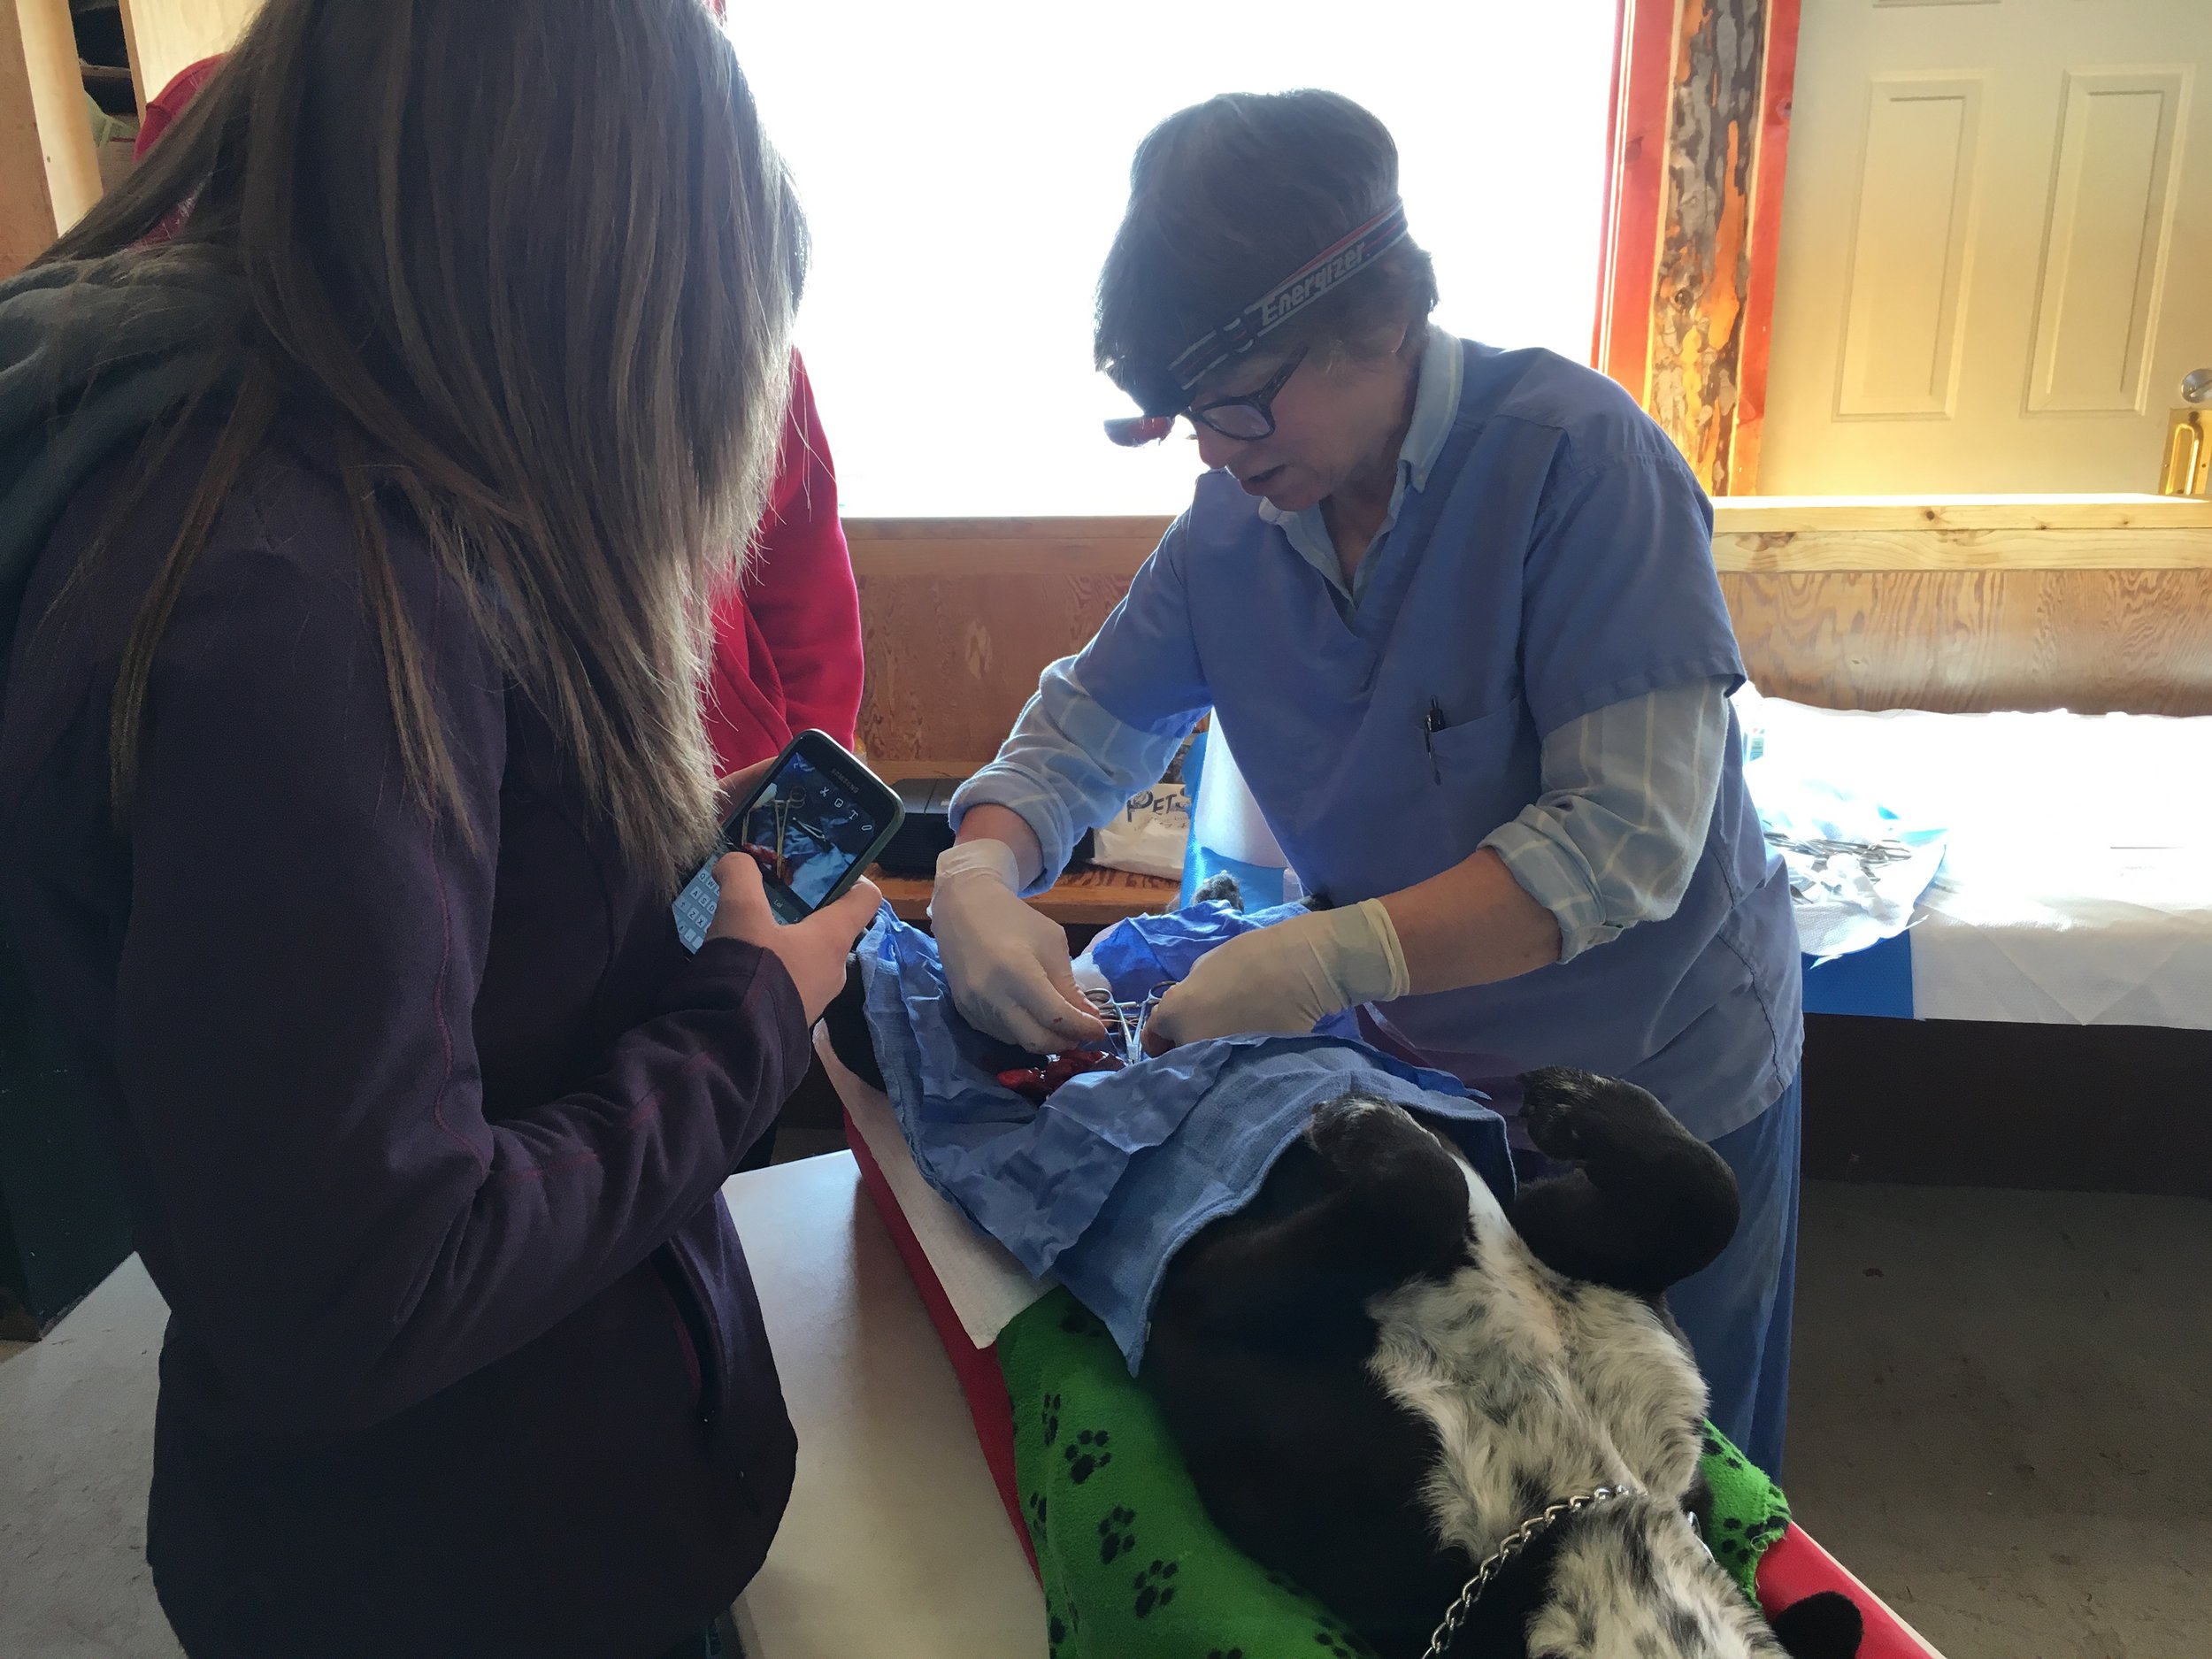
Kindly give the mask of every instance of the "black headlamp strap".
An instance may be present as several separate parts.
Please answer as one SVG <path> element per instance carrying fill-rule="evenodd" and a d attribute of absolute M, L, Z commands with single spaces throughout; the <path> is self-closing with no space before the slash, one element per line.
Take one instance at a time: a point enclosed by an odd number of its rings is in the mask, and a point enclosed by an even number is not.
<path fill-rule="evenodd" d="M 1169 365 L 1169 373 L 1186 393 L 1228 360 L 1249 351 L 1259 341 L 1335 288 L 1341 281 L 1364 269 L 1409 234 L 1403 204 L 1394 203 L 1385 211 L 1360 226 L 1286 278 L 1271 291 L 1192 344 Z"/>

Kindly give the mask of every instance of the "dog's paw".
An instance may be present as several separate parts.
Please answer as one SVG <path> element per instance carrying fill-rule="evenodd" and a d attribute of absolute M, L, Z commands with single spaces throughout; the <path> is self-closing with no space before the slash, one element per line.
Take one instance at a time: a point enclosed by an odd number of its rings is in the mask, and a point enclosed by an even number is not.
<path fill-rule="evenodd" d="M 1855 1659 L 1863 1638 L 1863 1615 L 1855 1602 L 1841 1592 L 1824 1591 L 1803 1598 L 1772 1617 L 1770 1622 L 1777 1639 L 1792 1659 Z"/>
<path fill-rule="evenodd" d="M 1594 1074 L 1568 1067 L 1551 1067 L 1525 1074 L 1519 1079 L 1523 1092 L 1523 1121 L 1534 1145 L 1547 1155 L 1560 1161 L 1575 1162 L 1588 1155 L 1590 1134 L 1602 1111 L 1596 1103 L 1605 1080 Z"/>
<path fill-rule="evenodd" d="M 1337 1201 L 1348 1206 L 1346 1226 L 1352 1245 L 1385 1283 L 1395 1283 L 1416 1274 L 1442 1275 L 1463 1258 L 1469 1225 L 1468 1191 L 1463 1166 L 1442 1140 L 1402 1108 L 1371 1097 L 1349 1094 L 1316 1107 L 1307 1140 L 1338 1184 Z"/>
<path fill-rule="evenodd" d="M 1578 1163 L 1636 1135 L 1640 1130 L 1669 1121 L 1663 1107 L 1645 1091 L 1628 1082 L 1568 1067 L 1552 1067 L 1525 1074 L 1518 1079 L 1523 1091 L 1523 1121 L 1535 1147 L 1548 1156 L 1567 1163 Z"/>

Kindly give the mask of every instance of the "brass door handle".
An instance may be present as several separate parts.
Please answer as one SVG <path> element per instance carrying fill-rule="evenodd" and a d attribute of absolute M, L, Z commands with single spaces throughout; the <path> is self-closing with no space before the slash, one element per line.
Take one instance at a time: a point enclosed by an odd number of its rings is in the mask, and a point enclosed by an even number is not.
<path fill-rule="evenodd" d="M 2205 442 L 2205 422 L 2212 407 L 2212 366 L 2193 370 L 2183 378 L 2178 389 L 2184 406 L 2171 411 L 2159 485 L 2160 495 L 2204 498 L 2212 495 L 2212 449 Z"/>
<path fill-rule="evenodd" d="M 2186 409 L 2175 411 L 2159 491 L 2162 495 L 2185 496 L 2201 493 L 2196 485 L 2204 447 L 2197 411 Z"/>

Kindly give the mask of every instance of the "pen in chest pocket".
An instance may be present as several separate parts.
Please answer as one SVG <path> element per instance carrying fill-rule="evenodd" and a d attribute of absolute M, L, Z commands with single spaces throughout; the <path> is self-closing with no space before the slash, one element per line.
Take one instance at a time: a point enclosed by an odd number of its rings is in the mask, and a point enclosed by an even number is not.
<path fill-rule="evenodd" d="M 1440 765 L 1436 755 L 1434 741 L 1435 735 L 1444 728 L 1446 722 L 1444 712 L 1439 702 L 1432 697 L 1430 701 L 1429 709 L 1423 723 L 1424 741 L 1432 765 L 1432 775 L 1435 784 L 1441 785 Z"/>

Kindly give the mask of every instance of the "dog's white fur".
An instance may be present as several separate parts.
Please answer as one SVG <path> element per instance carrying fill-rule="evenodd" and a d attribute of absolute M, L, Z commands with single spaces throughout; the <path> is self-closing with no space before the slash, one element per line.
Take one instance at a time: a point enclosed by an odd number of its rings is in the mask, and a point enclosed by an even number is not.
<path fill-rule="evenodd" d="M 1569 1525 L 1542 1604 L 1528 1626 L 1529 1654 L 1549 1659 L 1746 1659 L 1784 1653 L 1765 1623 L 1699 1541 L 1681 1507 L 1697 1476 L 1707 1391 L 1680 1338 L 1647 1302 L 1621 1291 L 1566 1279 L 1536 1260 L 1482 1179 L 1462 1158 L 1475 1259 L 1443 1283 L 1417 1279 L 1371 1302 L 1380 1336 L 1369 1371 L 1392 1398 L 1433 1426 L 1442 1453 L 1423 1494 L 1439 1540 L 1480 1561 L 1537 1508 L 1600 1486 L 1632 1485 L 1641 1494 L 1600 1506 Z"/>

